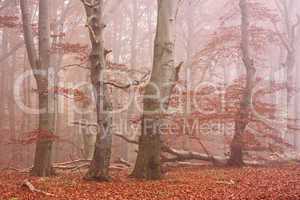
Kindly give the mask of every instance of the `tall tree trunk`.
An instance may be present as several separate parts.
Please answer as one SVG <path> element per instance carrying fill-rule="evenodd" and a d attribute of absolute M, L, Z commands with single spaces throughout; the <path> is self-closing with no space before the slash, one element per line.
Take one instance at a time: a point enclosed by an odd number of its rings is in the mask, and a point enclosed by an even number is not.
<path fill-rule="evenodd" d="M 82 141 L 81 142 L 83 155 L 85 159 L 92 159 L 95 147 L 96 135 L 91 132 L 89 128 L 90 127 L 83 126 L 81 127 L 80 128 L 80 136 L 82 139 Z M 81 113 L 79 117 L 81 118 L 79 120 L 83 122 L 84 123 L 88 123 L 92 120 L 92 116 L 91 113 Z M 89 109 L 90 103 L 88 102 L 80 102 L 80 107 L 83 111 Z M 90 91 L 90 87 L 86 86 L 85 86 L 81 88 L 81 91 L 88 95 Z M 87 83 L 90 79 L 90 76 L 88 73 L 85 80 Z"/>
<path fill-rule="evenodd" d="M 135 166 L 132 176 L 137 178 L 156 179 L 161 179 L 161 164 L 160 160 L 161 146 L 159 127 L 163 122 L 162 115 L 167 110 L 171 93 L 175 82 L 178 78 L 178 71 L 175 66 L 174 53 L 176 29 L 176 20 L 177 8 L 180 1 L 178 0 L 158 0 L 158 9 L 157 28 L 155 42 L 154 54 L 153 69 L 150 82 L 145 88 L 143 103 L 144 109 L 142 119 L 142 133 L 139 140 L 139 149 Z M 150 95 L 157 95 L 157 91 L 161 93 L 160 97 L 155 99 Z"/>
<path fill-rule="evenodd" d="M 44 75 L 42 76 L 38 76 L 37 83 L 39 95 L 39 107 L 40 111 L 45 110 L 45 112 L 41 112 L 39 116 L 39 131 L 49 133 L 53 133 L 54 123 L 53 106 L 49 104 L 49 94 L 54 95 L 49 93 L 49 78 L 50 56 L 50 46 L 49 15 L 48 11 L 49 5 L 49 0 L 39 0 L 39 26 L 38 30 L 39 44 L 39 66 L 42 71 L 43 69 Z M 52 154 L 52 138 L 48 139 L 40 139 L 37 141 L 36 148 L 35 156 L 34 165 L 32 172 L 33 175 L 42 176 L 48 176 L 53 173 L 52 168 L 51 160 Z"/>
<path fill-rule="evenodd" d="M 8 99 L 9 123 L 10 135 L 11 141 L 16 141 L 17 137 L 16 132 L 16 116 L 14 98 L 13 88 L 14 86 L 14 81 L 16 65 L 17 56 L 16 51 L 12 57 L 11 65 L 10 63 L 9 68 L 9 82 Z M 14 145 L 12 145 L 11 152 L 12 155 L 11 159 L 13 165 L 16 161 L 15 159 L 16 151 L 16 146 Z M 11 45 L 13 42 L 14 41 L 11 41 Z M 13 36 L 15 36 L 14 33 Z M 16 38 L 14 37 L 13 37 L 14 39 Z"/>
<path fill-rule="evenodd" d="M 250 55 L 250 51 L 249 20 L 249 9 L 247 4 L 247 0 L 240 0 L 241 18 L 241 45 L 242 59 L 246 69 L 246 84 L 240 104 L 240 110 L 236 117 L 235 124 L 235 132 L 230 148 L 230 156 L 228 164 L 232 166 L 241 166 L 244 164 L 243 159 L 243 134 L 249 122 L 249 118 L 251 113 L 251 95 L 254 84 L 254 80 L 256 71 L 254 67 L 254 63 Z"/>
<path fill-rule="evenodd" d="M 190 117 L 191 109 L 190 111 L 191 107 L 190 102 L 191 102 L 190 95 L 191 87 L 192 79 L 191 81 L 192 76 L 191 72 L 192 68 L 192 56 L 194 41 L 193 34 L 194 36 L 194 31 L 195 21 L 194 17 L 196 8 L 195 7 L 192 3 L 186 3 L 188 4 L 187 8 L 188 10 L 186 16 L 187 33 L 186 46 L 186 52 L 185 69 L 184 78 L 185 76 L 184 84 L 186 88 L 185 104 L 183 110 L 183 114 L 186 120 Z M 190 150 L 190 134 L 187 127 L 183 127 L 186 129 L 183 133 L 182 144 L 182 148 L 187 151 Z"/>
<path fill-rule="evenodd" d="M 137 49 L 138 19 L 138 14 L 139 16 L 138 9 L 138 2 L 137 0 L 133 0 L 132 3 L 132 7 L 131 26 L 132 30 L 131 35 L 131 48 L 130 69 L 132 70 L 137 69 Z M 130 136 L 135 135 L 134 131 L 135 131 L 131 126 L 131 124 L 130 119 L 134 118 L 134 117 L 137 113 L 136 103 L 135 98 L 136 100 L 136 93 L 134 89 L 129 95 L 132 95 L 128 98 L 131 100 L 126 114 L 124 116 L 127 123 L 128 131 Z M 128 160 L 128 154 L 132 154 L 132 152 L 136 150 L 134 145 L 130 144 L 123 140 L 121 140 L 122 157 L 127 160 Z"/>
<path fill-rule="evenodd" d="M 53 72 L 52 82 L 54 87 L 61 87 L 59 84 L 60 78 L 58 74 L 64 56 L 63 49 L 60 48 L 56 49 L 58 45 L 63 43 L 64 37 L 60 34 L 64 32 L 64 28 L 66 17 L 70 8 L 71 2 L 69 0 L 66 4 L 64 0 L 62 6 L 58 4 L 62 1 L 54 0 L 51 6 L 52 27 L 53 39 L 51 45 L 54 50 L 51 55 L 51 68 Z M 54 117 L 53 126 L 54 133 L 59 137 L 60 136 L 62 117 L 61 109 L 60 104 L 61 106 L 62 101 L 60 101 L 63 97 L 55 92 L 50 99 L 51 103 L 53 106 L 53 113 Z M 60 142 L 58 141 L 53 144 L 53 156 L 55 161 L 58 160 L 60 153 L 59 148 L 60 150 Z M 60 12 L 57 11 L 60 10 Z"/>
<path fill-rule="evenodd" d="M 294 107 L 296 115 L 296 119 L 297 119 L 300 119 L 300 95 L 299 91 L 296 95 L 295 99 L 295 103 Z M 300 153 L 300 134 L 298 130 L 295 134 L 294 143 L 294 144 L 296 151 Z M 300 75 L 300 66 L 299 68 L 300 62 L 300 56 L 296 56 L 296 73 L 295 73 L 298 78 Z M 296 41 L 295 39 L 296 44 L 299 44 L 300 42 L 300 27 L 298 27 L 296 35 Z M 300 83 L 300 79 L 299 78 L 295 80 L 296 87 L 299 87 Z M 300 47 L 298 45 L 295 50 L 296 51 L 296 55 L 299 55 L 300 51 Z M 297 124 L 296 122 L 297 127 L 300 127 L 300 121 L 298 120 L 297 120 Z M 298 3 L 298 7 L 300 7 L 300 3 Z"/>
<path fill-rule="evenodd" d="M 287 129 L 285 136 L 287 140 L 291 145 L 295 140 L 296 136 L 292 135 L 288 127 L 292 119 L 296 118 L 297 116 L 296 110 L 294 110 L 293 104 L 297 104 L 296 99 L 297 98 L 293 99 L 294 87 L 295 89 L 296 85 L 297 80 L 295 78 L 295 74 L 298 69 L 295 69 L 296 59 L 296 50 L 297 30 L 300 26 L 300 18 L 296 13 L 299 5 L 297 0 L 288 0 L 284 1 L 277 1 L 277 6 L 280 11 L 283 18 L 283 25 L 286 33 L 286 37 L 280 34 L 280 40 L 281 38 L 282 45 L 285 49 L 286 53 L 286 57 L 284 63 L 285 68 L 286 66 L 286 72 L 285 76 L 287 84 L 287 90 L 285 99 L 286 107 Z M 293 19 L 292 19 L 294 15 L 297 16 L 297 20 L 293 25 Z"/>
<path fill-rule="evenodd" d="M 7 84 L 7 69 L 5 68 L 8 64 L 7 60 L 6 60 L 2 63 L 0 71 L 1 72 L 0 89 L 0 93 L 1 97 L 5 96 Z M 1 53 L 5 55 L 8 51 L 8 29 L 5 28 L 3 31 L 2 36 L 2 49 Z M 5 119 L 5 102 L 6 101 L 2 100 L 0 102 L 0 117 L 3 119 Z M 5 120 L 0 120 L 0 129 L 4 127 Z"/>
<path fill-rule="evenodd" d="M 90 37 L 92 48 L 90 56 L 91 72 L 91 81 L 94 88 L 94 93 L 96 100 L 96 109 L 98 130 L 93 158 L 89 169 L 85 177 L 90 180 L 106 181 L 110 181 L 109 172 L 109 167 L 111 154 L 112 138 L 112 116 L 111 118 L 112 105 L 109 99 L 107 86 L 104 84 L 103 75 L 106 65 L 104 53 L 104 47 L 103 34 L 105 26 L 103 19 L 103 0 L 87 1 L 83 1 L 86 12 L 87 18 L 87 26 L 89 30 Z"/>
<path fill-rule="evenodd" d="M 28 56 L 31 67 L 34 71 L 34 75 L 37 83 L 38 93 L 39 111 L 39 128 L 40 134 L 45 134 L 53 133 L 53 116 L 51 112 L 49 112 L 48 91 L 49 72 L 48 72 L 50 60 L 50 44 L 49 40 L 50 35 L 49 31 L 48 0 L 39 0 L 39 25 L 38 29 L 39 45 L 39 50 L 38 55 L 34 43 L 32 27 L 30 20 L 30 15 L 27 0 L 20 0 L 20 3 L 22 14 L 24 37 L 25 42 Z M 34 164 L 31 174 L 37 176 L 49 176 L 53 174 L 52 166 L 51 162 L 52 146 L 52 138 L 39 137 L 36 146 Z M 39 70 L 38 74 L 35 70 Z"/>

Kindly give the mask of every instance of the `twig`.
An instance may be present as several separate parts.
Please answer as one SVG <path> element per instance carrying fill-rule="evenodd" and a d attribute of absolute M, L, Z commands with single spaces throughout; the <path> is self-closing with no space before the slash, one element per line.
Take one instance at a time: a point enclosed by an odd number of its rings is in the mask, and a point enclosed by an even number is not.
<path fill-rule="evenodd" d="M 25 179 L 27 180 L 24 180 L 21 186 L 22 187 L 26 187 L 32 192 L 40 193 L 45 195 L 48 196 L 53 196 L 53 197 L 56 195 L 40 190 L 35 188 L 29 181 L 30 180 Z"/>
<path fill-rule="evenodd" d="M 206 147 L 201 140 L 202 139 L 195 137 L 191 137 L 195 139 L 196 139 L 201 146 L 203 150 L 204 150 L 208 157 L 209 156 L 214 164 L 216 161 L 215 159 L 210 153 Z"/>
<path fill-rule="evenodd" d="M 120 89 L 127 89 L 131 87 L 132 86 L 138 86 L 147 81 L 148 77 L 148 75 L 151 73 L 149 72 L 145 74 L 141 79 L 142 80 L 135 80 L 130 83 L 129 83 L 125 85 L 120 85 L 116 83 L 110 82 L 104 82 L 105 85 L 109 85 Z"/>
<path fill-rule="evenodd" d="M 131 164 L 129 163 L 130 162 L 122 158 L 119 158 L 119 160 L 117 162 L 122 164 L 128 167 L 131 167 Z"/>
<path fill-rule="evenodd" d="M 233 185 L 236 183 L 232 180 L 228 181 L 219 181 L 215 182 L 218 184 L 222 184 Z"/>
<path fill-rule="evenodd" d="M 23 169 L 19 169 L 11 167 L 8 167 L 1 170 L 6 171 L 10 171 L 8 170 L 15 171 L 21 173 L 29 173 L 32 168 Z"/>
<path fill-rule="evenodd" d="M 97 123 L 86 123 L 76 122 L 72 122 L 73 125 L 85 126 L 90 127 L 96 127 L 97 129 L 98 125 Z"/>
<path fill-rule="evenodd" d="M 68 68 L 74 67 L 78 67 L 83 69 L 90 70 L 91 68 L 83 66 L 84 63 L 79 63 L 81 64 L 72 64 L 66 65 L 62 67 L 62 70 L 66 70 Z"/>
<path fill-rule="evenodd" d="M 113 134 L 118 137 L 119 137 L 129 143 L 138 145 L 138 141 L 134 140 L 132 140 L 121 134 Z"/>
<path fill-rule="evenodd" d="M 81 159 L 77 160 L 71 161 L 60 163 L 55 163 L 56 166 L 60 166 L 69 165 L 77 163 L 87 162 L 91 162 L 91 160 L 87 159 Z"/>

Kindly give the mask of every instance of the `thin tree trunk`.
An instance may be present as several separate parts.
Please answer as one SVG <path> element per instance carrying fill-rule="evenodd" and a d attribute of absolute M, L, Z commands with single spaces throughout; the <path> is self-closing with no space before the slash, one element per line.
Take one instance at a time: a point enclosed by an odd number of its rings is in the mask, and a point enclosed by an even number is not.
<path fill-rule="evenodd" d="M 294 107 L 296 115 L 296 119 L 300 119 L 300 94 L 299 91 L 296 95 L 295 99 L 295 103 Z M 295 134 L 294 143 L 295 148 L 297 152 L 300 152 L 300 134 L 298 130 Z M 296 76 L 299 77 L 300 75 L 300 66 L 299 68 L 300 62 L 300 57 L 298 56 L 296 56 Z M 298 27 L 296 35 L 296 40 L 294 41 L 298 44 L 300 43 L 300 27 Z M 299 87 L 300 83 L 300 79 L 299 78 L 295 80 L 296 87 Z M 299 55 L 300 51 L 300 47 L 298 46 L 297 46 L 295 50 L 297 54 L 295 55 Z M 300 127 L 300 120 L 297 120 L 296 123 L 297 127 Z M 299 6 L 297 7 L 300 7 L 300 4 L 298 4 Z"/>
<path fill-rule="evenodd" d="M 247 4 L 247 0 L 240 0 L 241 18 L 241 45 L 242 59 L 246 69 L 246 84 L 240 104 L 240 110 L 236 117 L 235 126 L 235 132 L 230 148 L 230 156 L 228 164 L 232 166 L 241 166 L 244 164 L 243 159 L 243 135 L 246 128 L 249 122 L 251 103 L 251 95 L 254 84 L 254 80 L 256 71 L 254 67 L 254 63 L 250 55 L 250 44 L 249 27 L 249 9 Z"/>
<path fill-rule="evenodd" d="M 112 139 L 112 118 L 110 113 L 109 113 L 112 109 L 112 105 L 109 99 L 107 86 L 104 84 L 103 77 L 103 73 L 105 69 L 106 65 L 104 53 L 104 47 L 103 34 L 105 26 L 103 22 L 103 0 L 89 1 L 91 2 L 83 1 L 84 6 L 86 11 L 87 19 L 87 26 L 89 30 L 90 37 L 92 48 L 90 56 L 91 72 L 91 81 L 94 88 L 95 95 L 96 101 L 96 109 L 98 130 L 93 158 L 90 166 L 85 178 L 91 180 L 106 181 L 110 181 L 109 173 L 109 169 L 111 153 Z"/>
<path fill-rule="evenodd" d="M 296 59 L 296 50 L 297 30 L 300 26 L 300 17 L 294 11 L 297 11 L 297 0 L 287 0 L 285 1 L 277 1 L 278 8 L 281 12 L 284 21 L 283 22 L 284 28 L 286 32 L 286 36 L 280 35 L 281 42 L 286 51 L 286 57 L 284 63 L 285 68 L 286 66 L 286 72 L 285 76 L 287 84 L 286 96 L 285 97 L 286 108 L 287 128 L 286 135 L 283 137 L 287 137 L 288 142 L 292 144 L 295 140 L 296 136 L 294 137 L 290 137 L 293 136 L 290 132 L 288 127 L 290 123 L 291 119 L 297 118 L 297 114 L 294 109 L 293 104 L 297 104 L 296 97 L 293 103 L 292 99 L 293 95 L 296 84 L 295 74 L 297 69 L 295 69 Z M 297 21 L 293 24 L 292 15 L 297 15 Z"/>
<path fill-rule="evenodd" d="M 131 37 L 131 48 L 130 69 L 132 70 L 137 69 L 137 44 L 138 24 L 138 2 L 137 0 L 133 0 L 132 3 L 132 13 L 131 26 L 132 30 Z M 131 101 L 128 107 L 127 113 L 124 115 L 126 120 L 129 133 L 127 133 L 131 136 L 135 134 L 134 129 L 130 126 L 131 124 L 130 119 L 131 119 L 135 116 L 137 111 L 136 106 L 135 96 L 136 94 L 135 89 L 134 92 L 129 94 L 133 96 L 129 97 Z M 122 140 L 121 141 L 122 157 L 127 160 L 128 160 L 128 154 L 132 154 L 130 153 L 135 150 L 135 146 L 128 144 Z"/>
<path fill-rule="evenodd" d="M 186 16 L 187 31 L 186 52 L 185 71 L 184 75 L 185 79 L 186 94 L 185 99 L 185 103 L 183 113 L 186 120 L 190 117 L 191 107 L 190 103 L 191 101 L 190 97 L 191 85 L 192 79 L 191 81 L 192 59 L 193 43 L 194 37 L 193 39 L 194 32 L 194 28 L 195 24 L 194 21 L 195 9 L 194 5 L 190 4 L 189 5 L 187 9 L 188 9 Z M 189 150 L 190 146 L 190 138 L 188 130 L 186 130 L 182 133 L 184 134 L 182 140 L 183 144 L 183 150 Z M 187 129 L 187 126 L 183 128 Z"/>
<path fill-rule="evenodd" d="M 68 1 L 68 3 L 64 3 L 63 5 L 59 6 L 59 2 L 56 0 L 57 1 L 53 1 L 51 9 L 51 15 L 53 19 L 53 27 L 52 25 L 53 38 L 51 46 L 56 51 L 51 54 L 51 68 L 53 71 L 53 75 L 52 79 L 53 87 L 60 87 L 59 82 L 59 78 L 58 73 L 64 56 L 63 49 L 59 48 L 60 49 L 56 49 L 57 45 L 63 43 L 64 36 L 60 36 L 62 35 L 60 34 L 64 32 L 64 28 L 66 17 L 66 16 L 70 8 L 71 1 Z M 53 128 L 54 132 L 58 137 L 60 136 L 61 126 L 62 117 L 60 111 L 61 96 L 56 93 L 52 94 L 51 103 L 54 106 L 53 111 L 54 119 L 53 124 Z M 56 161 L 59 157 L 60 153 L 59 151 L 60 145 L 59 141 L 54 143 L 53 152 L 53 156 Z M 56 11 L 60 8 L 61 12 Z"/>
<path fill-rule="evenodd" d="M 15 69 L 17 57 L 15 56 L 18 54 L 14 53 L 13 57 L 12 55 L 11 65 L 9 65 L 9 88 L 8 93 L 9 98 L 8 99 L 9 123 L 10 135 L 11 141 L 15 141 L 17 139 L 16 132 L 16 114 L 15 109 L 14 98 L 13 89 L 14 85 Z M 14 164 L 15 161 L 16 147 L 15 145 L 12 145 L 12 147 L 11 151 L 12 157 L 11 161 L 14 162 L 11 164 Z M 14 39 L 16 38 L 14 37 L 13 37 Z M 13 43 L 13 41 L 10 42 Z"/>
<path fill-rule="evenodd" d="M 4 67 L 7 67 L 8 63 L 6 60 L 5 62 L 3 62 L 1 66 L 1 70 L 0 93 L 1 97 L 5 96 L 6 89 L 7 83 L 6 84 L 7 74 L 7 69 Z M 2 36 L 2 54 L 6 54 L 8 50 L 8 29 L 4 29 Z M 5 119 L 5 102 L 6 101 L 2 100 L 0 102 L 0 117 L 3 119 Z M 4 120 L 0 120 L 0 129 L 4 127 Z"/>
<path fill-rule="evenodd" d="M 155 41 L 153 69 L 150 82 L 145 88 L 144 98 L 143 101 L 144 109 L 142 119 L 142 133 L 139 142 L 139 149 L 134 171 L 132 172 L 132 176 L 137 178 L 156 179 L 161 179 L 161 163 L 160 159 L 161 149 L 161 140 L 158 126 L 159 127 L 162 123 L 162 116 L 164 111 L 167 110 L 171 93 L 175 82 L 178 78 L 178 71 L 175 66 L 174 53 L 176 29 L 176 17 L 179 0 L 158 0 L 158 8 L 157 29 Z M 155 85 L 160 93 L 160 98 L 158 99 L 149 98 L 150 95 L 156 95 L 157 91 L 153 85 Z"/>
<path fill-rule="evenodd" d="M 49 72 L 48 72 L 50 65 L 50 53 L 49 26 L 49 15 L 48 11 L 49 5 L 49 0 L 39 0 L 39 26 L 38 30 L 39 44 L 39 67 L 44 71 L 45 75 L 41 77 L 39 76 L 37 80 L 37 83 L 39 95 L 39 107 L 40 111 L 44 109 L 47 111 L 41 112 L 39 116 L 39 131 L 49 133 L 53 133 L 54 123 L 54 118 L 53 111 L 49 110 L 49 108 L 53 109 L 52 105 L 49 105 L 49 94 L 54 95 L 49 93 Z M 40 139 L 37 141 L 34 165 L 32 172 L 32 175 L 41 176 L 48 176 L 53 174 L 52 167 L 52 139 Z"/>

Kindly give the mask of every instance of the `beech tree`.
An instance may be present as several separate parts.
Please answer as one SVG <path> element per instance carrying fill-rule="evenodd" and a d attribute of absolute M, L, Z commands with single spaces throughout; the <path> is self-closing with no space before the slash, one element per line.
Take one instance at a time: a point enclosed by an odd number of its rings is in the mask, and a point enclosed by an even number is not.
<path fill-rule="evenodd" d="M 50 34 L 49 30 L 50 28 L 49 19 L 48 6 L 49 0 L 39 0 L 38 38 L 38 52 L 36 49 L 34 41 L 34 36 L 30 19 L 31 17 L 27 0 L 20 0 L 20 5 L 22 13 L 23 30 L 24 34 L 24 39 L 26 46 L 28 58 L 36 81 L 38 90 L 39 114 L 39 126 L 38 130 L 40 134 L 46 135 L 53 134 L 53 114 L 50 110 L 49 101 L 48 94 L 49 96 L 49 86 L 48 88 L 49 80 L 50 52 Z M 31 170 L 32 175 L 41 176 L 49 176 L 53 174 L 51 159 L 52 149 L 52 141 L 51 137 L 39 137 L 36 144 L 36 149 L 35 154 L 34 165 L 32 171 Z"/>
<path fill-rule="evenodd" d="M 291 0 L 281 1 L 275 0 L 277 8 L 280 13 L 282 19 L 280 23 L 281 23 L 283 28 L 279 30 L 277 25 L 274 21 L 274 26 L 276 30 L 282 46 L 285 52 L 285 56 L 282 64 L 285 68 L 286 74 L 286 82 L 287 80 L 286 89 L 287 93 L 286 96 L 287 114 L 286 112 L 287 120 L 287 127 L 291 124 L 292 119 L 297 117 L 297 94 L 295 100 L 292 98 L 294 95 L 297 81 L 295 77 L 295 73 L 296 73 L 298 69 L 297 62 L 297 51 L 296 44 L 300 37 L 299 33 L 300 21 L 300 16 L 297 12 L 297 3 L 295 0 Z M 291 134 L 295 134 L 293 141 L 295 147 L 297 146 L 298 134 L 293 133 Z M 287 133 L 292 132 L 288 128 Z M 293 12 L 293 8 L 296 10 Z"/>
<path fill-rule="evenodd" d="M 249 46 L 250 42 L 249 31 L 249 10 L 247 4 L 247 0 L 240 0 L 241 18 L 241 44 L 242 58 L 244 65 L 246 69 L 246 86 L 244 90 L 244 93 L 241 100 L 240 106 L 240 110 L 236 116 L 234 137 L 230 149 L 230 158 L 228 162 L 229 165 L 236 165 L 238 166 L 243 165 L 243 141 L 242 136 L 244 132 L 249 121 L 250 110 L 251 104 L 251 100 L 252 90 L 254 86 L 254 80 L 256 71 L 254 66 L 254 62 L 250 54 Z"/>
<path fill-rule="evenodd" d="M 299 116 L 299 107 L 292 97 L 295 93 L 297 80 L 295 74 L 299 60 L 297 43 L 300 39 L 299 19 L 293 6 L 297 0 L 276 1 L 278 10 L 274 1 L 238 0 L 195 1 L 165 0 L 134 0 L 129 3 L 124 1 L 84 0 L 78 2 L 67 0 L 20 0 L 21 13 L 15 6 L 19 1 L 0 1 L 0 27 L 2 31 L 0 63 L 4 66 L 0 69 L 0 94 L 5 97 L 0 105 L 0 136 L 0 167 L 13 168 L 17 171 L 30 171 L 37 176 L 50 176 L 56 170 L 88 169 L 84 176 L 87 180 L 110 181 L 109 169 L 127 170 L 136 161 L 131 177 L 152 180 L 161 179 L 161 168 L 168 166 L 195 165 L 208 162 L 215 165 L 241 166 L 245 164 L 267 163 L 275 161 L 291 160 L 297 156 L 292 146 L 292 136 L 300 130 L 296 125 L 300 120 L 292 118 L 291 113 Z M 40 108 L 40 112 L 34 116 L 23 107 Z M 28 69 L 32 70 L 33 76 L 20 81 Z M 175 60 L 186 60 L 176 67 Z M 135 102 L 128 102 L 133 92 Z M 299 146 L 296 139 L 294 146 Z M 185 72 L 179 69 L 184 66 Z"/>
<path fill-rule="evenodd" d="M 93 179 L 101 181 L 106 181 L 110 180 L 109 173 L 110 158 L 111 154 L 112 136 L 112 117 L 110 112 L 112 109 L 112 105 L 108 95 L 108 90 L 107 86 L 104 82 L 104 72 L 106 65 L 103 34 L 105 26 L 106 26 L 103 21 L 103 0 L 90 1 L 82 0 L 82 2 L 85 8 L 87 19 L 86 25 L 89 31 L 90 39 L 92 47 L 91 52 L 89 57 L 91 69 L 91 81 L 94 88 L 94 93 L 96 105 L 97 133 L 94 153 L 92 161 L 88 171 L 86 175 L 86 179 Z"/>
<path fill-rule="evenodd" d="M 158 0 L 158 12 L 156 33 L 154 45 L 154 50 L 153 67 L 150 82 L 146 86 L 144 90 L 142 121 L 142 133 L 139 139 L 139 146 L 137 158 L 132 176 L 137 178 L 158 179 L 161 177 L 161 163 L 160 159 L 161 149 L 161 139 L 159 129 L 163 122 L 162 117 L 168 108 L 170 96 L 174 85 L 178 77 L 179 67 L 176 69 L 174 53 L 175 43 L 175 39 L 176 33 L 175 29 L 176 25 L 176 17 L 180 0 Z M 153 97 L 159 93 L 159 98 Z"/>

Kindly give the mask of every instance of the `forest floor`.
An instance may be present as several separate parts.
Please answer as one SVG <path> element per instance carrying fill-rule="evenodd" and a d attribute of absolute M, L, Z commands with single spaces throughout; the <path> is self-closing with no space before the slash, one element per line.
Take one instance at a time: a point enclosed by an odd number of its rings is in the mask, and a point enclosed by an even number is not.
<path fill-rule="evenodd" d="M 289 166 L 271 167 L 260 167 L 228 168 L 199 167 L 175 168 L 169 170 L 161 181 L 141 181 L 127 178 L 128 172 L 122 171 L 116 171 L 112 172 L 113 178 L 112 182 L 108 183 L 89 182 L 82 180 L 83 172 L 65 173 L 61 173 L 57 176 L 49 178 L 32 178 L 27 175 L 14 172 L 0 172 L 0 200 L 50 200 L 54 199 L 63 200 L 158 200 L 215 200 L 244 199 L 250 200 L 254 199 L 293 200 L 300 200 L 300 165 L 287 165 Z M 27 178 L 36 188 L 55 195 L 54 197 L 48 196 L 34 192 L 30 192 L 28 188 L 21 188 L 22 182 Z"/>

